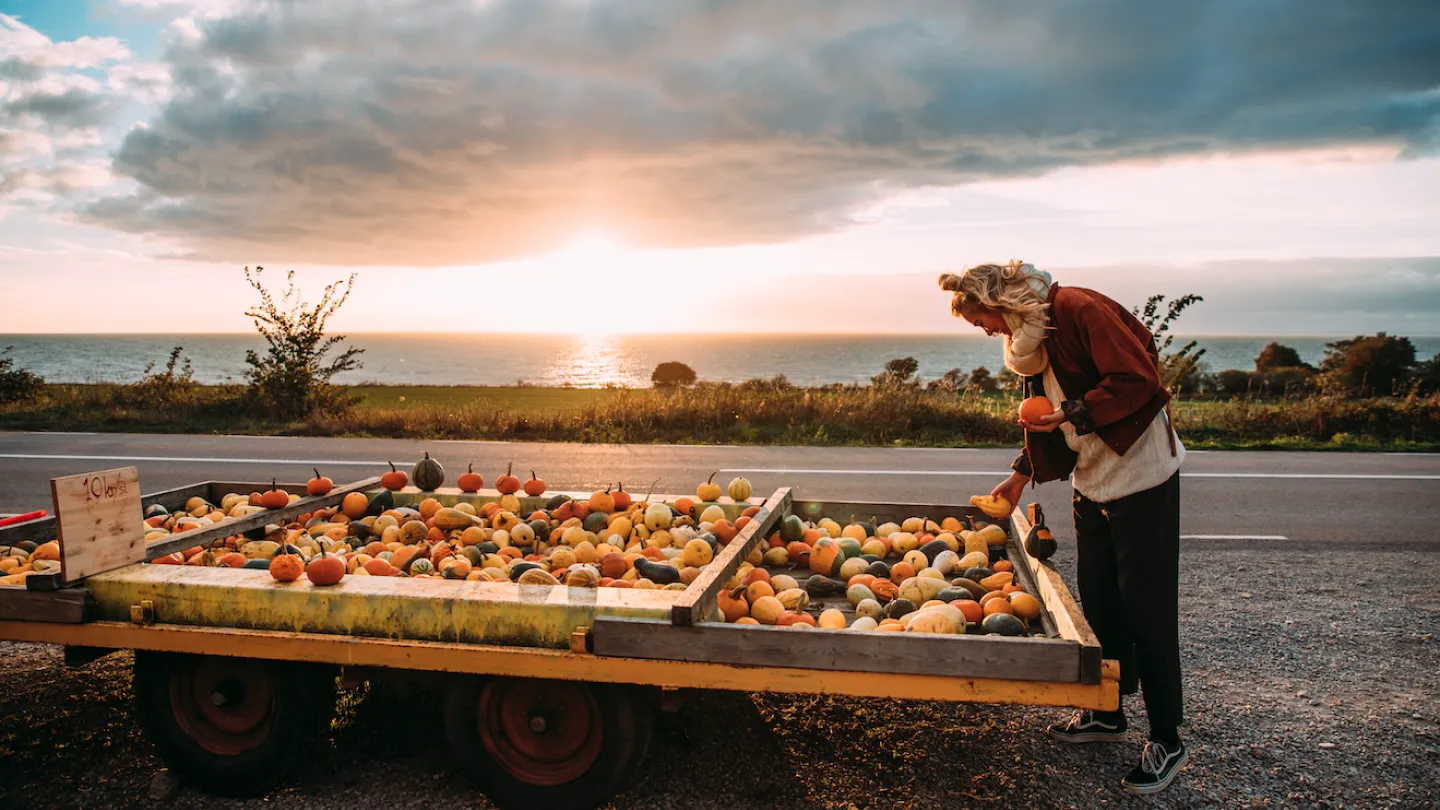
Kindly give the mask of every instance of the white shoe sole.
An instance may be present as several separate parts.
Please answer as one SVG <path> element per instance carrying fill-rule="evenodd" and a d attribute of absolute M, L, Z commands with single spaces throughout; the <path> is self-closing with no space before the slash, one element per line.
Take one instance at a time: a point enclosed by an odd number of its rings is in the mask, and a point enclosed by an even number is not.
<path fill-rule="evenodd" d="M 1169 776 L 1164 780 L 1151 785 L 1137 786 L 1126 783 L 1122 778 L 1122 788 L 1131 795 L 1147 795 L 1157 793 L 1165 789 L 1172 783 L 1179 772 L 1188 762 L 1188 747 L 1181 755 L 1178 762 L 1171 768 Z"/>
<path fill-rule="evenodd" d="M 1048 736 L 1057 741 L 1074 744 L 1105 742 L 1122 742 L 1126 740 L 1128 732 L 1084 732 L 1077 734 L 1068 734 L 1057 732 L 1053 730 L 1047 730 Z"/>

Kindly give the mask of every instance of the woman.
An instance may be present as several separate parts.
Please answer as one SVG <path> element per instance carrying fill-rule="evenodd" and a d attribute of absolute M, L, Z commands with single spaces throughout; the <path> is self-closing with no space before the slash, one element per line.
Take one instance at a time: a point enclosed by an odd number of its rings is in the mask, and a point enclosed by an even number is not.
<path fill-rule="evenodd" d="M 1125 308 L 1101 294 L 1081 288 L 1064 288 L 1030 265 L 1014 262 L 1006 266 L 986 264 L 940 277 L 940 287 L 954 293 L 952 312 L 991 335 L 1003 335 L 1006 366 L 1024 378 L 1028 396 L 1045 396 L 1055 408 L 1049 415 L 1021 424 L 1025 429 L 1025 448 L 1012 466 L 1014 473 L 991 493 L 1017 506 L 1027 484 L 1071 478 L 1078 551 L 1078 583 L 1085 614 L 1108 657 L 1121 662 L 1121 695 L 1134 694 L 1142 684 L 1151 731 L 1139 765 L 1121 781 L 1131 793 L 1154 793 L 1166 788 L 1189 755 L 1177 732 L 1183 717 L 1178 637 L 1179 467 L 1185 451 L 1170 425 L 1167 392 L 1158 378 L 1158 351 L 1151 333 Z M 1122 705 L 1115 713 L 1085 711 L 1048 729 L 1053 739 L 1073 743 L 1122 740 L 1128 728 Z"/>

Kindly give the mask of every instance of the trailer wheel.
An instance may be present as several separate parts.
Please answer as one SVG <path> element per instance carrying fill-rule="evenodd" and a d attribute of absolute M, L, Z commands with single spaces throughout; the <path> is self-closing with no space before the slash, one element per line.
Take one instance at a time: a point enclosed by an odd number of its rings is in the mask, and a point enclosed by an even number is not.
<path fill-rule="evenodd" d="M 650 744 L 655 704 L 649 692 L 638 687 L 566 681 L 497 677 L 455 679 L 447 690 L 445 705 L 447 735 L 451 744 L 489 798 L 502 808 L 588 810 L 604 803 L 637 773 Z"/>
<path fill-rule="evenodd" d="M 315 666 L 243 658 L 136 651 L 133 682 L 136 709 L 161 758 L 188 783 L 208 793 L 233 796 L 263 795 L 284 776 L 299 749 L 327 729 L 335 702 L 324 669 Z"/>

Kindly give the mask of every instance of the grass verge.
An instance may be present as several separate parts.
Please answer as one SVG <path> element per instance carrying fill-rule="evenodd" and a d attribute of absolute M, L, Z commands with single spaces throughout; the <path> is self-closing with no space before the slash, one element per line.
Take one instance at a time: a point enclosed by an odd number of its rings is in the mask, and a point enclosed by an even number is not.
<path fill-rule="evenodd" d="M 277 422 L 261 418 L 241 407 L 238 387 L 193 386 L 173 396 L 157 398 L 124 385 L 51 385 L 38 402 L 0 407 L 0 429 L 383 437 L 636 443 L 969 447 L 1014 447 L 1019 440 L 1013 395 L 934 392 L 909 388 L 835 387 L 821 389 L 707 385 L 684 390 L 361 386 L 350 389 L 359 404 L 343 416 L 299 422 Z M 1199 449 L 1244 449 L 1405 451 L 1440 451 L 1440 396 L 1360 399 L 1316 395 L 1289 399 L 1181 400 L 1173 406 L 1177 428 L 1188 446 Z"/>

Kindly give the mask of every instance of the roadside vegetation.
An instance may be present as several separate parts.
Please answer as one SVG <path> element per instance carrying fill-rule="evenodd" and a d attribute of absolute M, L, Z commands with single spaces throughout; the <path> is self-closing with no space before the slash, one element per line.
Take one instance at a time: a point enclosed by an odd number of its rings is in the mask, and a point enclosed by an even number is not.
<path fill-rule="evenodd" d="M 212 386 L 197 384 L 182 346 L 174 347 L 163 366 L 150 365 L 140 381 L 129 384 L 48 384 L 0 353 L 0 429 L 210 433 L 643 443 L 934 446 L 1018 446 L 1020 437 L 1014 418 L 1021 380 L 1006 370 L 954 368 L 933 379 L 921 379 L 914 358 L 891 359 L 867 384 L 796 387 L 782 376 L 734 384 L 701 381 L 690 366 L 675 360 L 656 367 L 652 389 L 335 385 L 335 374 L 360 367 L 360 349 L 341 346 L 345 337 L 325 334 L 326 322 L 346 301 L 355 279 L 330 285 L 314 306 L 301 301 L 291 278 L 278 297 L 262 286 L 260 268 L 246 274 L 262 303 L 248 312 L 270 347 L 264 355 L 250 354 L 246 384 Z M 1186 445 L 1197 448 L 1381 450 L 1440 451 L 1440 357 L 1418 362 L 1410 340 L 1384 333 L 1333 342 L 1319 368 L 1306 365 L 1292 348 L 1273 342 L 1257 357 L 1254 369 L 1210 371 L 1194 341 L 1172 351 L 1172 327 L 1185 310 L 1204 299 L 1151 297 L 1136 313 L 1158 337 L 1163 377 L 1176 396 L 1172 414 Z"/>

